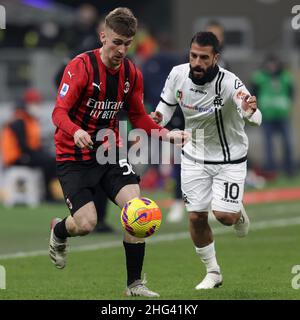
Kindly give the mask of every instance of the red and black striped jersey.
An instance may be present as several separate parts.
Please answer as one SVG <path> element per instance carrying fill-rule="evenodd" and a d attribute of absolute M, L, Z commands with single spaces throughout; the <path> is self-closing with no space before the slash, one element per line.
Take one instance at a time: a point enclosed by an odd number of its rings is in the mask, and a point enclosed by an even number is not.
<path fill-rule="evenodd" d="M 149 135 L 152 129 L 158 129 L 161 133 L 166 130 L 156 124 L 148 115 L 145 110 L 143 102 L 143 80 L 141 72 L 130 60 L 126 58 L 118 69 L 110 69 L 104 65 L 101 59 L 99 48 L 95 50 L 83 53 L 77 56 L 66 66 L 58 92 L 55 107 L 52 115 L 53 123 L 57 128 L 55 134 L 56 157 L 57 161 L 64 161 L 68 160 L 77 161 L 88 160 L 96 156 L 97 147 L 103 142 L 96 141 L 96 137 L 98 130 L 107 128 L 114 131 L 117 145 L 120 146 L 121 142 L 119 138 L 118 127 L 118 112 L 122 109 L 126 110 L 130 121 L 135 128 L 143 128 Z M 81 149 L 75 145 L 73 136 L 78 129 L 82 129 L 88 132 L 91 136 L 94 146 L 93 150 Z"/>

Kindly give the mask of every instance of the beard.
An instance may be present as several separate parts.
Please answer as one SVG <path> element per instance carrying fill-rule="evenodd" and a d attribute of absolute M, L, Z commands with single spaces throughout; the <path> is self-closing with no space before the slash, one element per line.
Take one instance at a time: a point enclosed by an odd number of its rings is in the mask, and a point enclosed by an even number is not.
<path fill-rule="evenodd" d="M 214 76 L 215 77 L 219 70 L 219 68 L 216 63 L 214 66 L 213 64 L 206 69 L 204 69 L 198 66 L 193 68 L 192 68 L 190 64 L 190 74 L 189 76 L 193 82 L 197 85 L 202 85 L 213 80 Z M 202 75 L 195 73 L 196 72 L 202 72 Z"/>
<path fill-rule="evenodd" d="M 196 67 L 192 68 L 190 65 L 190 69 L 193 76 L 193 78 L 199 79 L 203 79 L 201 78 L 205 77 L 210 74 L 213 70 L 214 69 L 214 65 L 210 65 L 212 66 L 209 66 L 206 70 L 200 67 Z M 202 73 L 201 77 L 200 75 L 195 73 L 195 71 L 198 72 L 202 72 Z"/>

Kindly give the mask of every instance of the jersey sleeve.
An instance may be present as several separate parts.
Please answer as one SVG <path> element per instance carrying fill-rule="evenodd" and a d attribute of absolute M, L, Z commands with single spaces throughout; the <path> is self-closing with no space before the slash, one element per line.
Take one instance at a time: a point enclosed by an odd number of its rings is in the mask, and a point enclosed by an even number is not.
<path fill-rule="evenodd" d="M 155 123 L 150 116 L 146 113 L 143 100 L 143 80 L 141 72 L 137 68 L 137 77 L 134 88 L 132 94 L 128 98 L 127 102 L 129 106 L 128 111 L 128 116 L 131 123 L 135 128 L 139 128 L 144 129 L 149 136 L 151 134 L 151 130 L 157 129 L 160 135 L 164 136 L 170 131 L 163 128 Z"/>
<path fill-rule="evenodd" d="M 231 97 L 235 105 L 238 109 L 241 109 L 242 102 L 245 96 L 247 95 L 251 95 L 247 88 L 246 87 L 240 79 L 236 77 L 234 78 L 233 76 L 228 83 L 228 87 L 229 87 Z"/>
<path fill-rule="evenodd" d="M 174 68 L 173 68 L 170 73 L 166 81 L 163 89 L 161 95 L 160 101 L 156 107 L 156 111 L 158 111 L 162 114 L 163 118 L 160 124 L 164 126 L 170 121 L 176 109 L 177 104 L 175 84 L 176 84 L 176 72 Z"/>
<path fill-rule="evenodd" d="M 66 66 L 58 91 L 55 107 L 52 114 L 52 119 L 55 126 L 61 129 L 68 134 L 72 136 L 80 127 L 71 121 L 69 116 L 69 112 L 76 104 L 82 95 L 82 91 L 86 88 L 86 84 L 88 83 L 88 75 L 86 66 L 84 60 L 80 57 L 76 57 Z"/>
<path fill-rule="evenodd" d="M 242 102 L 246 95 L 251 95 L 249 91 L 243 83 L 239 78 L 233 78 L 230 82 L 231 97 L 241 117 L 246 120 L 248 124 L 255 125 L 260 125 L 262 121 L 262 116 L 260 110 L 258 109 L 252 114 L 251 115 L 242 109 Z"/>
<path fill-rule="evenodd" d="M 175 88 L 177 76 L 177 74 L 174 68 L 173 68 L 167 78 L 163 89 L 161 93 L 161 101 L 170 106 L 176 106 L 177 104 L 177 102 Z"/>

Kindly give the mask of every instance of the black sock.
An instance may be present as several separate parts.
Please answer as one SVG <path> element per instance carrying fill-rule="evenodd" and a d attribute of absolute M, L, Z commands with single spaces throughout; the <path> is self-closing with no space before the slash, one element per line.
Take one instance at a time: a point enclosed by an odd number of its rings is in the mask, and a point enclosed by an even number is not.
<path fill-rule="evenodd" d="M 143 265 L 145 250 L 145 243 L 137 243 L 135 244 L 123 242 L 123 243 L 125 250 L 126 257 L 127 279 L 127 286 L 128 286 L 138 279 L 141 279 L 141 274 Z"/>
<path fill-rule="evenodd" d="M 66 228 L 66 219 L 68 218 L 64 218 L 61 222 L 57 223 L 54 228 L 54 234 L 57 238 L 62 239 L 66 239 L 67 237 L 71 237 L 71 236 L 68 232 Z"/>

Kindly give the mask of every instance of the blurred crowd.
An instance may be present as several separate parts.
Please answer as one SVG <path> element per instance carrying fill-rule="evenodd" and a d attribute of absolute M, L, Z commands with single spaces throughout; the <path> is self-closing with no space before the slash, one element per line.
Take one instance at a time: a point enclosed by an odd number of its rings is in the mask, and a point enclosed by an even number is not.
<path fill-rule="evenodd" d="M 257 98 L 259 107 L 263 115 L 263 124 L 261 132 L 264 143 L 264 162 L 261 166 L 249 160 L 249 173 L 246 184 L 250 187 L 257 188 L 262 188 L 266 181 L 276 178 L 281 172 L 291 178 L 296 174 L 297 166 L 293 152 L 293 139 L 291 127 L 291 120 L 294 102 L 294 78 L 275 52 L 267 54 L 262 62 L 253 73 L 249 74 L 248 87 Z M 0 157 L 4 171 L 15 166 L 27 166 L 31 168 L 41 168 L 46 190 L 44 200 L 54 201 L 60 198 L 57 191 L 51 191 L 51 185 L 55 179 L 55 167 L 54 154 L 49 154 L 47 146 L 43 146 L 41 142 L 40 133 L 43 129 L 39 123 L 39 108 L 41 108 L 42 94 L 35 89 L 29 88 L 24 91 L 21 97 L 15 97 L 15 111 L 12 115 L 10 120 L 1 127 L 1 152 Z M 0 43 L 0 49 L 9 47 L 40 48 L 50 48 L 63 54 L 65 58 L 57 72 L 53 82 L 58 87 L 64 67 L 68 61 L 80 53 L 101 46 L 98 35 L 103 23 L 101 15 L 96 8 L 89 4 L 85 4 L 77 8 L 75 23 L 70 27 L 62 27 L 52 21 L 45 21 L 40 27 L 30 26 L 16 30 L 14 37 L 6 37 L 1 32 Z M 140 20 L 139 29 L 129 53 L 130 57 L 142 70 L 144 79 L 145 97 L 145 105 L 149 113 L 154 110 L 157 104 L 166 78 L 174 65 L 187 62 L 188 56 L 175 52 L 171 36 L 167 31 L 155 35 Z M 168 216 L 171 223 L 181 220 L 184 207 L 181 199 L 180 182 L 180 165 L 166 167 L 157 165 L 141 168 L 142 178 L 141 187 L 151 189 L 162 187 L 174 193 L 174 201 Z M 222 48 L 226 47 L 226 39 L 222 25 L 217 21 L 210 21 L 205 28 L 209 31 L 214 32 L 222 44 Z M 178 107 L 167 128 L 184 128 L 184 122 L 181 112 Z M 273 140 L 278 136 L 282 144 L 282 163 L 278 163 Z M 222 58 L 219 64 L 235 73 L 239 70 L 231 70 L 230 64 Z M 105 205 L 100 209 L 103 214 L 105 210 Z"/>

